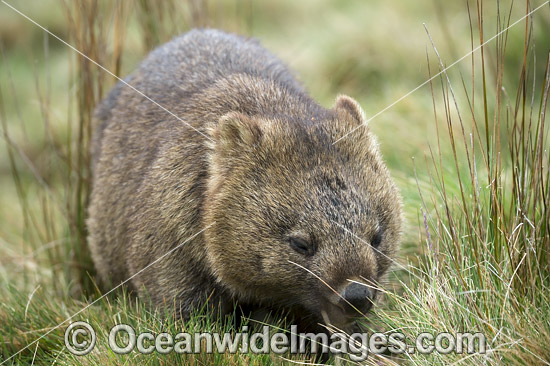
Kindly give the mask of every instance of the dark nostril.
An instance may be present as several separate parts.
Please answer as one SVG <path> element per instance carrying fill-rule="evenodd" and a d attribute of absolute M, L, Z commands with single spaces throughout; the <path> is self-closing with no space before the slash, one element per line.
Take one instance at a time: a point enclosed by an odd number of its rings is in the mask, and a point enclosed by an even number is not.
<path fill-rule="evenodd" d="M 351 314 L 360 315 L 356 312 L 366 313 L 371 308 L 373 299 L 373 291 L 365 285 L 358 283 L 353 282 L 345 288 L 342 294 L 343 299 L 341 301 L 344 308 L 347 313 Z"/>

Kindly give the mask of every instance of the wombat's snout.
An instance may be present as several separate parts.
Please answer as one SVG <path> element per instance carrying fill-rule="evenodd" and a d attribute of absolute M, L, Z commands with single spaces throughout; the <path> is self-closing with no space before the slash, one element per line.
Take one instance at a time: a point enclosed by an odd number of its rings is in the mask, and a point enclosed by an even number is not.
<path fill-rule="evenodd" d="M 339 302 L 341 307 L 348 316 L 360 316 L 359 312 L 363 314 L 367 313 L 372 306 L 375 295 L 375 291 L 360 283 L 353 282 L 344 289 L 341 294 L 342 297 Z"/>

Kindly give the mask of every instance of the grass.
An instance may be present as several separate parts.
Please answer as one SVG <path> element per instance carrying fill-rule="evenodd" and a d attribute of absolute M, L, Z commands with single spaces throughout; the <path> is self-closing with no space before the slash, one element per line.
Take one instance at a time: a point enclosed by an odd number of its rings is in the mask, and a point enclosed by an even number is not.
<path fill-rule="evenodd" d="M 369 125 L 380 138 L 385 159 L 404 196 L 406 225 L 402 252 L 388 278 L 382 303 L 377 305 L 367 324 L 372 331 L 404 331 L 410 344 L 421 332 L 480 332 L 486 335 L 488 352 L 484 355 L 448 354 L 371 355 L 368 364 L 443 364 L 533 365 L 550 363 L 550 253 L 549 216 L 550 194 L 547 105 L 550 84 L 549 59 L 550 41 L 545 33 L 550 25 L 549 4 L 541 9 L 373 120 Z M 0 361 L 22 351 L 6 364 L 208 364 L 282 364 L 314 360 L 290 355 L 219 354 L 211 355 L 117 355 L 106 350 L 107 332 L 112 325 L 123 322 L 142 330 L 171 333 L 216 330 L 237 331 L 231 318 L 224 325 L 198 313 L 189 323 L 173 322 L 119 290 L 94 303 L 101 295 L 94 285 L 93 268 L 86 248 L 85 210 L 89 185 L 87 149 L 93 108 L 116 80 L 1 5 L 1 55 L 0 114 L 5 154 L 0 159 L 0 335 Z M 544 2 L 484 4 L 476 1 L 438 5 L 431 2 L 314 2 L 228 2 L 107 2 L 88 0 L 79 2 L 41 2 L 32 9 L 26 3 L 13 5 L 113 72 L 124 77 L 151 48 L 194 26 L 211 26 L 256 36 L 294 68 L 314 97 L 328 106 L 338 92 L 354 96 L 371 116 Z M 63 346 L 63 333 L 68 323 L 53 328 L 84 308 L 75 319 L 88 321 L 99 332 L 96 350 L 84 357 L 71 355 Z M 49 331 L 40 341 L 23 348 Z M 426 22 L 428 35 L 419 24 Z M 329 363 L 345 362 L 331 357 Z"/>

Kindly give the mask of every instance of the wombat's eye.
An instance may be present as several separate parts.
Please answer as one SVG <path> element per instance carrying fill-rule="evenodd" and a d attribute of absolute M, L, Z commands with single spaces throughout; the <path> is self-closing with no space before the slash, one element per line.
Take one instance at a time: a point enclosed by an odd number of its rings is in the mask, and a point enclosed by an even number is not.
<path fill-rule="evenodd" d="M 378 247 L 381 243 L 382 239 L 382 235 L 380 232 L 376 232 L 378 233 L 375 233 L 371 240 L 371 245 L 374 247 Z"/>
<path fill-rule="evenodd" d="M 290 246 L 297 252 L 304 255 L 312 255 L 313 253 L 313 249 L 310 243 L 306 240 L 301 238 L 295 237 L 290 237 L 288 240 Z"/>

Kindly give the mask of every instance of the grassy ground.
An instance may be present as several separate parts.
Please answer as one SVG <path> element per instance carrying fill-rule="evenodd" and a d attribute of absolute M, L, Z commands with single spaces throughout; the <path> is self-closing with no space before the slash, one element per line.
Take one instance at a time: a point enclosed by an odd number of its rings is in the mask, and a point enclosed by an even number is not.
<path fill-rule="evenodd" d="M 361 103 L 382 145 L 383 155 L 403 195 L 406 221 L 402 249 L 384 287 L 388 291 L 369 319 L 370 328 L 379 331 L 401 330 L 412 344 L 416 333 L 481 331 L 487 338 L 487 354 L 372 355 L 369 364 L 450 364 L 529 365 L 550 364 L 550 236 L 548 231 L 550 195 L 547 113 L 550 8 L 548 4 L 392 107 L 385 108 L 544 2 L 540 1 L 495 3 L 419 1 L 332 1 L 154 2 L 103 2 L 77 1 L 7 2 L 119 76 L 127 75 L 151 48 L 194 26 L 211 26 L 254 36 L 291 66 L 315 98 L 328 108 L 338 93 L 351 95 Z M 1 66 L 0 71 L 0 115 L 4 139 L 0 140 L 0 311 L 0 362 L 21 351 L 6 364 L 130 364 L 137 363 L 162 364 L 287 364 L 287 357 L 297 362 L 312 361 L 290 355 L 223 354 L 219 355 L 116 355 L 106 349 L 107 332 L 114 323 L 129 323 L 142 330 L 198 332 L 223 329 L 236 331 L 231 324 L 214 323 L 199 314 L 188 324 L 172 323 L 122 293 L 113 294 L 84 308 L 100 296 L 93 283 L 93 270 L 85 245 L 84 211 L 88 186 L 87 149 L 92 108 L 116 80 L 9 8 L 0 3 Z M 88 320 L 98 332 L 98 346 L 87 356 L 72 356 L 63 345 L 64 326 L 55 326 L 85 308 L 74 320 Z M 26 345 L 52 331 L 25 350 Z M 334 358 L 329 363 L 345 362 Z"/>

